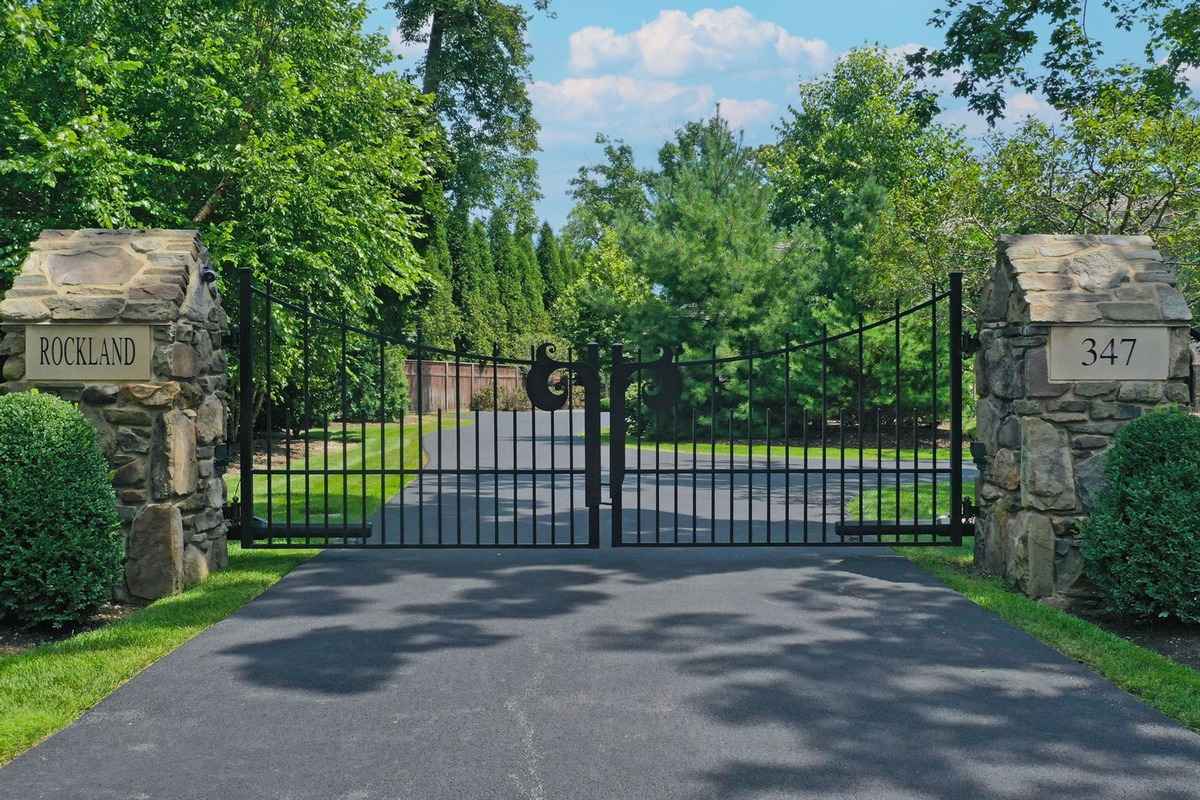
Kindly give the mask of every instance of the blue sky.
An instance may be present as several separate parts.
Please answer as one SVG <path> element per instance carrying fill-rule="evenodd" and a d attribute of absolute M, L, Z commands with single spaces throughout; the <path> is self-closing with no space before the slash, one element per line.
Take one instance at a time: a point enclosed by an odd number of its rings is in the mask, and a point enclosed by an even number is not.
<path fill-rule="evenodd" d="M 593 141 L 599 131 L 633 144 L 640 162 L 651 164 L 658 146 L 684 121 L 706 117 L 720 101 L 723 115 L 754 144 L 770 139 L 772 125 L 795 99 L 797 82 L 825 72 L 841 53 L 866 43 L 903 51 L 918 45 L 936 46 L 942 33 L 927 24 L 937 0 L 743 0 L 738 4 L 683 2 L 654 3 L 614 0 L 602 3 L 554 0 L 555 17 L 536 16 L 529 26 L 534 60 L 530 90 L 542 128 L 539 167 L 544 198 L 538 205 L 539 216 L 560 227 L 569 210 L 568 182 L 581 165 L 597 162 L 601 150 Z M 1140 40 L 1115 31 L 1099 12 L 1089 22 L 1089 33 L 1105 42 L 1110 57 L 1140 58 Z M 986 125 L 951 98 L 944 103 L 943 122 L 963 126 L 970 137 L 985 134 Z M 1009 125 L 1030 113 L 1052 119 L 1055 115 L 1039 98 L 1013 92 Z M 395 25 L 393 13 L 378 4 L 368 26 L 390 33 Z M 419 58 L 420 50 L 395 46 L 395 51 L 409 59 Z"/>

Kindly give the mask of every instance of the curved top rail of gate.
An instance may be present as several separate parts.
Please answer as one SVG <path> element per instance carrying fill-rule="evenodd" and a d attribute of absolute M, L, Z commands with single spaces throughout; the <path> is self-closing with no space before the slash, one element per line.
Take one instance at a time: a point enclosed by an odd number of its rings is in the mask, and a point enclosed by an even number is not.
<path fill-rule="evenodd" d="M 265 289 L 251 284 L 251 291 L 271 303 L 326 324 L 343 328 L 347 331 L 381 342 L 408 347 L 420 352 L 461 358 L 469 361 L 478 360 L 514 365 L 531 366 L 536 365 L 536 359 L 504 356 L 497 353 L 474 353 L 438 347 L 421 341 L 419 336 L 393 336 L 370 330 L 345 321 L 324 316 L 301 304 L 286 300 L 272 294 L 270 281 Z M 951 298 L 953 289 L 935 290 L 928 299 L 902 310 L 897 299 L 895 311 L 889 315 L 839 332 L 803 342 L 788 344 L 774 349 L 743 352 L 728 356 L 701 359 L 679 360 L 675 362 L 682 367 L 729 363 L 750 359 L 762 359 L 835 343 L 900 320 L 934 306 L 940 302 Z"/>

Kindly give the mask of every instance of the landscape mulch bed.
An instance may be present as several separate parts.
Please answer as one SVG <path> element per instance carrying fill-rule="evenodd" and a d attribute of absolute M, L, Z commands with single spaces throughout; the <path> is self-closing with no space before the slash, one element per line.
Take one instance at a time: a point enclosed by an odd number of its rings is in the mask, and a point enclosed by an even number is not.
<path fill-rule="evenodd" d="M 23 629 L 0 622 L 0 657 L 15 655 L 43 644 L 64 640 L 79 633 L 96 629 L 123 619 L 144 606 L 140 604 L 123 604 L 109 603 L 100 608 L 92 617 L 85 621 L 58 629 L 46 628 Z"/>
<path fill-rule="evenodd" d="M 1200 671 L 1200 625 L 1161 620 L 1149 621 L 1138 621 L 1115 617 L 1098 612 L 1076 612 L 1076 616 L 1147 649 L 1154 651 L 1176 662 Z"/>

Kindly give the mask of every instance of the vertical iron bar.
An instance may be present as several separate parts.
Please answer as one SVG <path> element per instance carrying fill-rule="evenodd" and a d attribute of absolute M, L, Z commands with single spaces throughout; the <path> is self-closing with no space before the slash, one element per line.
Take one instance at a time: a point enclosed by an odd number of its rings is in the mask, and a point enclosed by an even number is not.
<path fill-rule="evenodd" d="M 876 413 L 876 464 L 877 466 L 875 480 L 876 486 L 876 522 L 882 522 L 882 495 L 883 491 L 882 478 L 883 469 L 882 464 L 882 416 L 883 410 L 881 406 L 877 406 Z"/>
<path fill-rule="evenodd" d="M 265 288 L 266 296 L 265 357 L 266 409 L 267 478 L 267 509 L 266 516 L 268 527 L 268 536 L 273 527 L 273 469 L 272 465 L 273 455 L 273 389 L 272 368 L 273 319 L 271 283 L 267 281 Z"/>
<path fill-rule="evenodd" d="M 765 422 L 766 460 L 766 477 L 767 481 L 766 492 L 766 509 L 767 543 L 773 544 L 772 529 L 772 476 L 771 453 L 770 410 L 769 406 L 764 410 Z"/>
<path fill-rule="evenodd" d="M 586 384 L 585 413 L 585 456 L 586 476 L 585 480 L 586 502 L 588 507 L 589 547 L 596 550 L 600 545 L 600 506 L 602 502 L 601 471 L 601 454 L 600 427 L 601 422 L 600 399 L 600 369 L 599 346 L 597 342 L 590 342 L 587 347 L 588 380 Z"/>
<path fill-rule="evenodd" d="M 672 419 L 673 458 L 674 478 L 674 521 L 673 532 L 674 544 L 678 544 L 679 532 L 679 461 L 678 456 L 679 452 L 678 443 L 678 400 L 673 404 Z"/>
<path fill-rule="evenodd" d="M 717 540 L 716 491 L 716 470 L 717 448 L 716 430 L 717 416 L 717 395 L 719 387 L 717 368 L 717 347 L 713 344 L 711 355 L 710 417 L 710 485 L 709 489 L 711 510 L 710 509 L 711 541 L 715 544 Z"/>
<path fill-rule="evenodd" d="M 307 297 L 304 304 L 304 322 L 302 332 L 302 386 L 303 398 L 301 423 L 304 431 L 304 489 L 305 525 L 308 529 L 311 523 L 310 492 L 311 477 L 310 470 L 310 435 L 311 431 L 309 418 L 310 414 L 310 362 L 311 358 L 310 343 L 310 334 L 311 314 Z M 306 544 L 310 543 L 309 537 L 305 537 Z"/>
<path fill-rule="evenodd" d="M 461 417 L 461 354 L 460 347 L 456 345 L 455 350 L 455 410 L 454 414 L 455 424 L 455 442 L 456 522 L 456 544 L 462 545 L 462 508 L 461 503 L 462 481 Z"/>
<path fill-rule="evenodd" d="M 820 425 L 821 429 L 821 461 L 822 475 L 821 479 L 822 507 L 821 513 L 822 519 L 821 539 L 823 543 L 827 541 L 827 456 L 826 439 L 828 414 L 827 399 L 828 332 L 826 327 L 822 325 L 821 334 L 822 338 L 821 357 L 821 392 L 822 396 Z"/>
<path fill-rule="evenodd" d="M 250 269 L 242 268 L 239 274 L 239 378 L 240 502 L 241 543 L 243 547 L 253 547 L 254 497 L 253 453 L 253 326 L 253 300 Z M 268 332 L 271 327 L 268 284 L 268 303 L 266 325 Z M 270 462 L 270 431 L 268 427 L 268 470 Z M 271 493 L 270 476 L 268 471 L 267 498 Z M 268 530 L 270 530 L 270 516 L 268 510 Z"/>
<path fill-rule="evenodd" d="M 840 461 L 839 475 L 840 483 L 839 510 L 839 520 L 844 530 L 846 501 L 845 496 L 846 486 L 845 475 L 846 473 L 845 468 L 846 420 L 844 407 L 839 408 L 839 439 Z"/>
<path fill-rule="evenodd" d="M 530 434 L 531 450 L 531 466 L 532 470 L 531 481 L 531 508 L 532 512 L 531 529 L 531 545 L 537 546 L 537 485 L 538 481 L 537 468 L 537 451 L 538 447 L 536 429 L 536 410 L 531 401 L 530 406 L 530 416 L 531 430 Z M 530 362 L 536 359 L 535 348 L 531 345 L 530 352 Z"/>
<path fill-rule="evenodd" d="M 568 368 L 567 375 L 568 409 L 569 468 L 570 474 L 569 483 L 570 505 L 570 544 L 575 546 L 575 521 L 574 462 L 574 424 L 573 420 L 574 372 Z M 568 348 L 567 359 L 568 363 L 573 363 L 573 351 Z"/>
<path fill-rule="evenodd" d="M 750 355 L 747 362 L 747 429 L 748 442 L 747 475 L 747 544 L 753 544 L 754 537 L 753 524 L 753 500 L 754 496 L 753 409 L 753 344 L 749 345 Z"/>
<path fill-rule="evenodd" d="M 518 453 L 517 429 L 518 423 L 518 411 L 515 405 L 511 412 L 512 416 L 513 445 L 512 450 L 512 469 L 513 491 L 512 511 L 513 521 L 513 546 L 519 545 L 519 531 L 518 516 L 519 494 Z"/>
<path fill-rule="evenodd" d="M 627 432 L 625 423 L 626 413 L 625 392 L 631 372 L 625 363 L 623 343 L 615 343 L 610 346 L 610 372 L 609 395 L 610 414 L 609 467 L 609 494 L 611 507 L 610 518 L 611 522 L 610 539 L 612 547 L 623 546 L 623 485 L 625 474 L 625 457 Z"/>
<path fill-rule="evenodd" d="M 348 485 L 349 481 L 348 462 L 349 447 L 347 423 L 348 414 L 347 363 L 347 329 L 344 311 L 340 319 L 340 382 L 342 449 L 341 453 L 342 481 L 342 521 L 344 532 L 348 532 L 349 522 L 349 506 Z M 343 545 L 347 540 L 343 536 Z"/>
<path fill-rule="evenodd" d="M 637 439 L 637 470 L 636 479 L 637 507 L 636 540 L 639 545 L 642 541 L 642 495 L 641 486 L 642 436 L 644 424 L 643 384 L 639 370 L 637 381 L 637 418 L 638 422 Z M 639 346 L 637 358 L 638 363 L 642 362 L 642 350 Z"/>
<path fill-rule="evenodd" d="M 901 420 L 901 355 L 900 338 L 901 334 L 900 313 L 900 302 L 898 298 L 894 301 L 894 348 L 895 370 L 895 453 L 894 476 L 895 482 L 894 493 L 896 509 L 896 525 L 899 526 L 901 521 L 901 470 L 900 466 L 901 456 L 901 434 L 900 430 Z M 895 541 L 899 541 L 898 533 Z"/>
<path fill-rule="evenodd" d="M 803 473 L 803 497 L 802 510 L 803 542 L 808 544 L 808 527 L 809 467 L 809 456 L 807 443 L 809 427 L 807 413 L 807 406 L 801 406 L 802 443 Z"/>
<path fill-rule="evenodd" d="M 692 490 L 692 543 L 696 545 L 697 539 L 697 473 L 698 469 L 697 454 L 696 427 L 696 409 L 692 407 L 691 434 L 692 443 L 691 466 Z"/>
<path fill-rule="evenodd" d="M 735 538 L 734 524 L 735 520 L 734 495 L 735 489 L 734 435 L 734 409 L 732 403 L 729 412 L 729 443 L 728 447 L 729 469 L 729 512 L 730 516 L 729 525 L 729 544 L 733 546 Z"/>
<path fill-rule="evenodd" d="M 937 323 L 937 286 L 931 284 L 931 438 L 931 446 L 932 470 L 931 477 L 933 502 L 932 506 L 933 526 L 936 531 L 938 516 L 938 464 L 937 460 L 938 452 L 938 346 Z M 937 537 L 936 532 L 933 536 L 935 542 Z"/>
<path fill-rule="evenodd" d="M 785 492 L 784 496 L 785 526 L 785 543 L 791 544 L 790 513 L 790 485 L 791 481 L 790 448 L 791 439 L 790 434 L 790 347 L 784 352 L 785 360 L 784 413 L 783 431 L 784 435 L 785 459 Z"/>
<path fill-rule="evenodd" d="M 474 445 L 474 461 L 476 468 L 473 482 L 474 490 L 475 521 L 474 530 L 474 545 L 482 545 L 481 497 L 482 491 L 481 483 L 482 477 L 482 464 L 480 442 L 480 408 L 473 409 Z M 471 394 L 474 398 L 474 380 L 472 380 Z"/>
<path fill-rule="evenodd" d="M 550 487 L 551 491 L 550 500 L 550 544 L 553 548 L 557 543 L 556 538 L 556 457 L 555 417 L 557 411 L 550 411 L 550 418 L 550 473 Z"/>
<path fill-rule="evenodd" d="M 443 410 L 440 406 L 435 410 L 437 457 L 438 462 L 436 480 L 437 502 L 436 516 L 437 522 L 437 537 L 439 545 L 443 544 L 443 505 L 442 476 L 444 467 L 442 426 L 443 422 Z M 446 393 L 443 392 L 443 399 Z"/>
<path fill-rule="evenodd" d="M 918 467 L 919 463 L 918 458 L 919 451 L 918 426 L 918 420 L 916 400 L 914 395 L 913 416 L 913 494 L 914 499 L 913 522 L 915 527 L 918 521 L 919 497 L 919 474 Z M 914 530 L 913 541 L 915 542 L 919 539 L 919 535 Z"/>
<path fill-rule="evenodd" d="M 656 409 L 654 415 L 656 430 L 654 434 L 654 518 L 655 522 L 654 541 L 657 546 L 661 541 L 661 513 L 660 509 L 661 503 L 660 493 L 661 475 L 660 448 L 663 423 L 662 419 L 663 415 L 662 411 Z"/>
<path fill-rule="evenodd" d="M 498 487 L 499 483 L 499 436 L 498 399 L 499 395 L 498 384 L 498 365 L 500 349 L 498 343 L 494 341 L 492 355 L 493 377 L 493 456 L 492 473 L 494 504 L 493 514 L 494 530 L 494 545 L 499 546 L 500 520 L 500 511 Z"/>
<path fill-rule="evenodd" d="M 323 440 L 323 456 L 322 460 L 324 473 L 322 478 L 324 519 L 323 520 L 326 536 L 328 537 L 330 520 L 329 503 L 329 416 L 326 411 L 323 415 L 323 424 L 322 428 Z"/>
<path fill-rule="evenodd" d="M 416 330 L 416 339 L 417 417 L 417 448 L 418 514 L 418 543 L 423 545 L 425 536 L 424 513 L 424 475 L 423 430 L 424 400 L 423 352 L 422 331 L 419 324 Z"/>
<path fill-rule="evenodd" d="M 962 467 L 962 357 L 963 336 L 962 323 L 962 272 L 953 272 L 950 276 L 950 358 L 949 363 L 950 377 L 951 447 L 950 512 L 951 536 L 955 546 L 961 545 L 963 536 Z"/>
<path fill-rule="evenodd" d="M 290 536 L 293 525 L 292 516 L 292 503 L 291 480 L 292 475 L 291 456 L 291 432 L 293 425 L 293 408 L 289 405 L 286 410 L 285 425 L 285 451 L 284 464 L 286 500 L 285 504 L 286 514 L 286 528 L 289 539 L 287 544 L 291 545 Z"/>
<path fill-rule="evenodd" d="M 361 455 L 361 525 L 364 529 L 368 526 L 367 507 L 367 485 L 368 481 L 367 468 L 367 430 L 366 421 L 367 415 L 364 410 L 360 417 Z"/>
<path fill-rule="evenodd" d="M 380 338 L 379 345 L 380 351 L 379 374 L 380 432 L 380 466 L 381 498 L 380 519 L 381 527 L 380 546 L 385 546 L 387 542 L 387 504 L 389 497 L 386 458 L 387 451 L 386 438 L 387 415 L 386 404 L 386 342 Z"/>
<path fill-rule="evenodd" d="M 865 370 L 864 347 L 864 320 L 861 313 L 858 317 L 857 346 L 858 369 L 857 414 L 856 422 L 858 431 L 858 520 L 860 524 L 864 519 L 864 496 L 865 488 L 864 484 L 865 474 L 864 469 L 865 457 L 863 433 L 864 425 L 864 374 Z"/>

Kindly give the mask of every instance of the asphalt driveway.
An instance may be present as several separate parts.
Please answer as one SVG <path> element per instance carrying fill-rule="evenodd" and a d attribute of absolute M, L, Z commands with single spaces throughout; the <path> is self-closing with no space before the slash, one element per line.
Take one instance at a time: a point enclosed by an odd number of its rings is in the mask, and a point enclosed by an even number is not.
<path fill-rule="evenodd" d="M 145 671 L 67 729 L 0 770 L 0 796 L 6 800 L 212 799 L 356 800 L 786 798 L 1200 798 L 1200 739 L 1081 667 L 973 605 L 885 550 L 732 550 L 330 552 L 302 566 L 260 598 Z"/>
<path fill-rule="evenodd" d="M 1200 739 L 1081 667 L 974 606 L 889 551 L 876 549 L 609 549 L 607 509 L 602 515 L 604 550 L 331 551 L 302 566 L 254 602 L 145 671 L 70 727 L 0 770 L 1 800 L 671 800 L 687 798 L 1200 798 Z M 540 542 L 567 535 L 576 516 L 576 541 L 587 540 L 581 481 L 543 476 L 508 482 L 502 466 L 582 462 L 581 419 L 574 424 L 576 438 L 549 440 L 549 416 L 521 414 L 492 427 L 489 414 L 461 430 L 464 442 L 428 433 L 429 468 L 500 467 L 475 490 L 471 477 L 427 478 L 391 500 L 375 521 L 378 542 L 385 518 L 394 538 L 403 525 L 430 540 L 440 520 L 446 540 L 537 530 Z M 807 493 L 759 473 L 723 483 L 715 515 L 704 482 L 683 481 L 676 509 L 673 478 L 642 477 L 643 531 L 708 536 L 732 529 L 737 540 L 761 539 L 769 507 L 776 527 L 787 516 L 813 539 L 831 536 L 841 494 L 812 478 Z M 637 479 L 627 476 L 625 507 L 637 505 Z M 626 511 L 624 537 L 636 536 L 637 515 Z M 573 426 L 563 411 L 555 435 Z"/>

